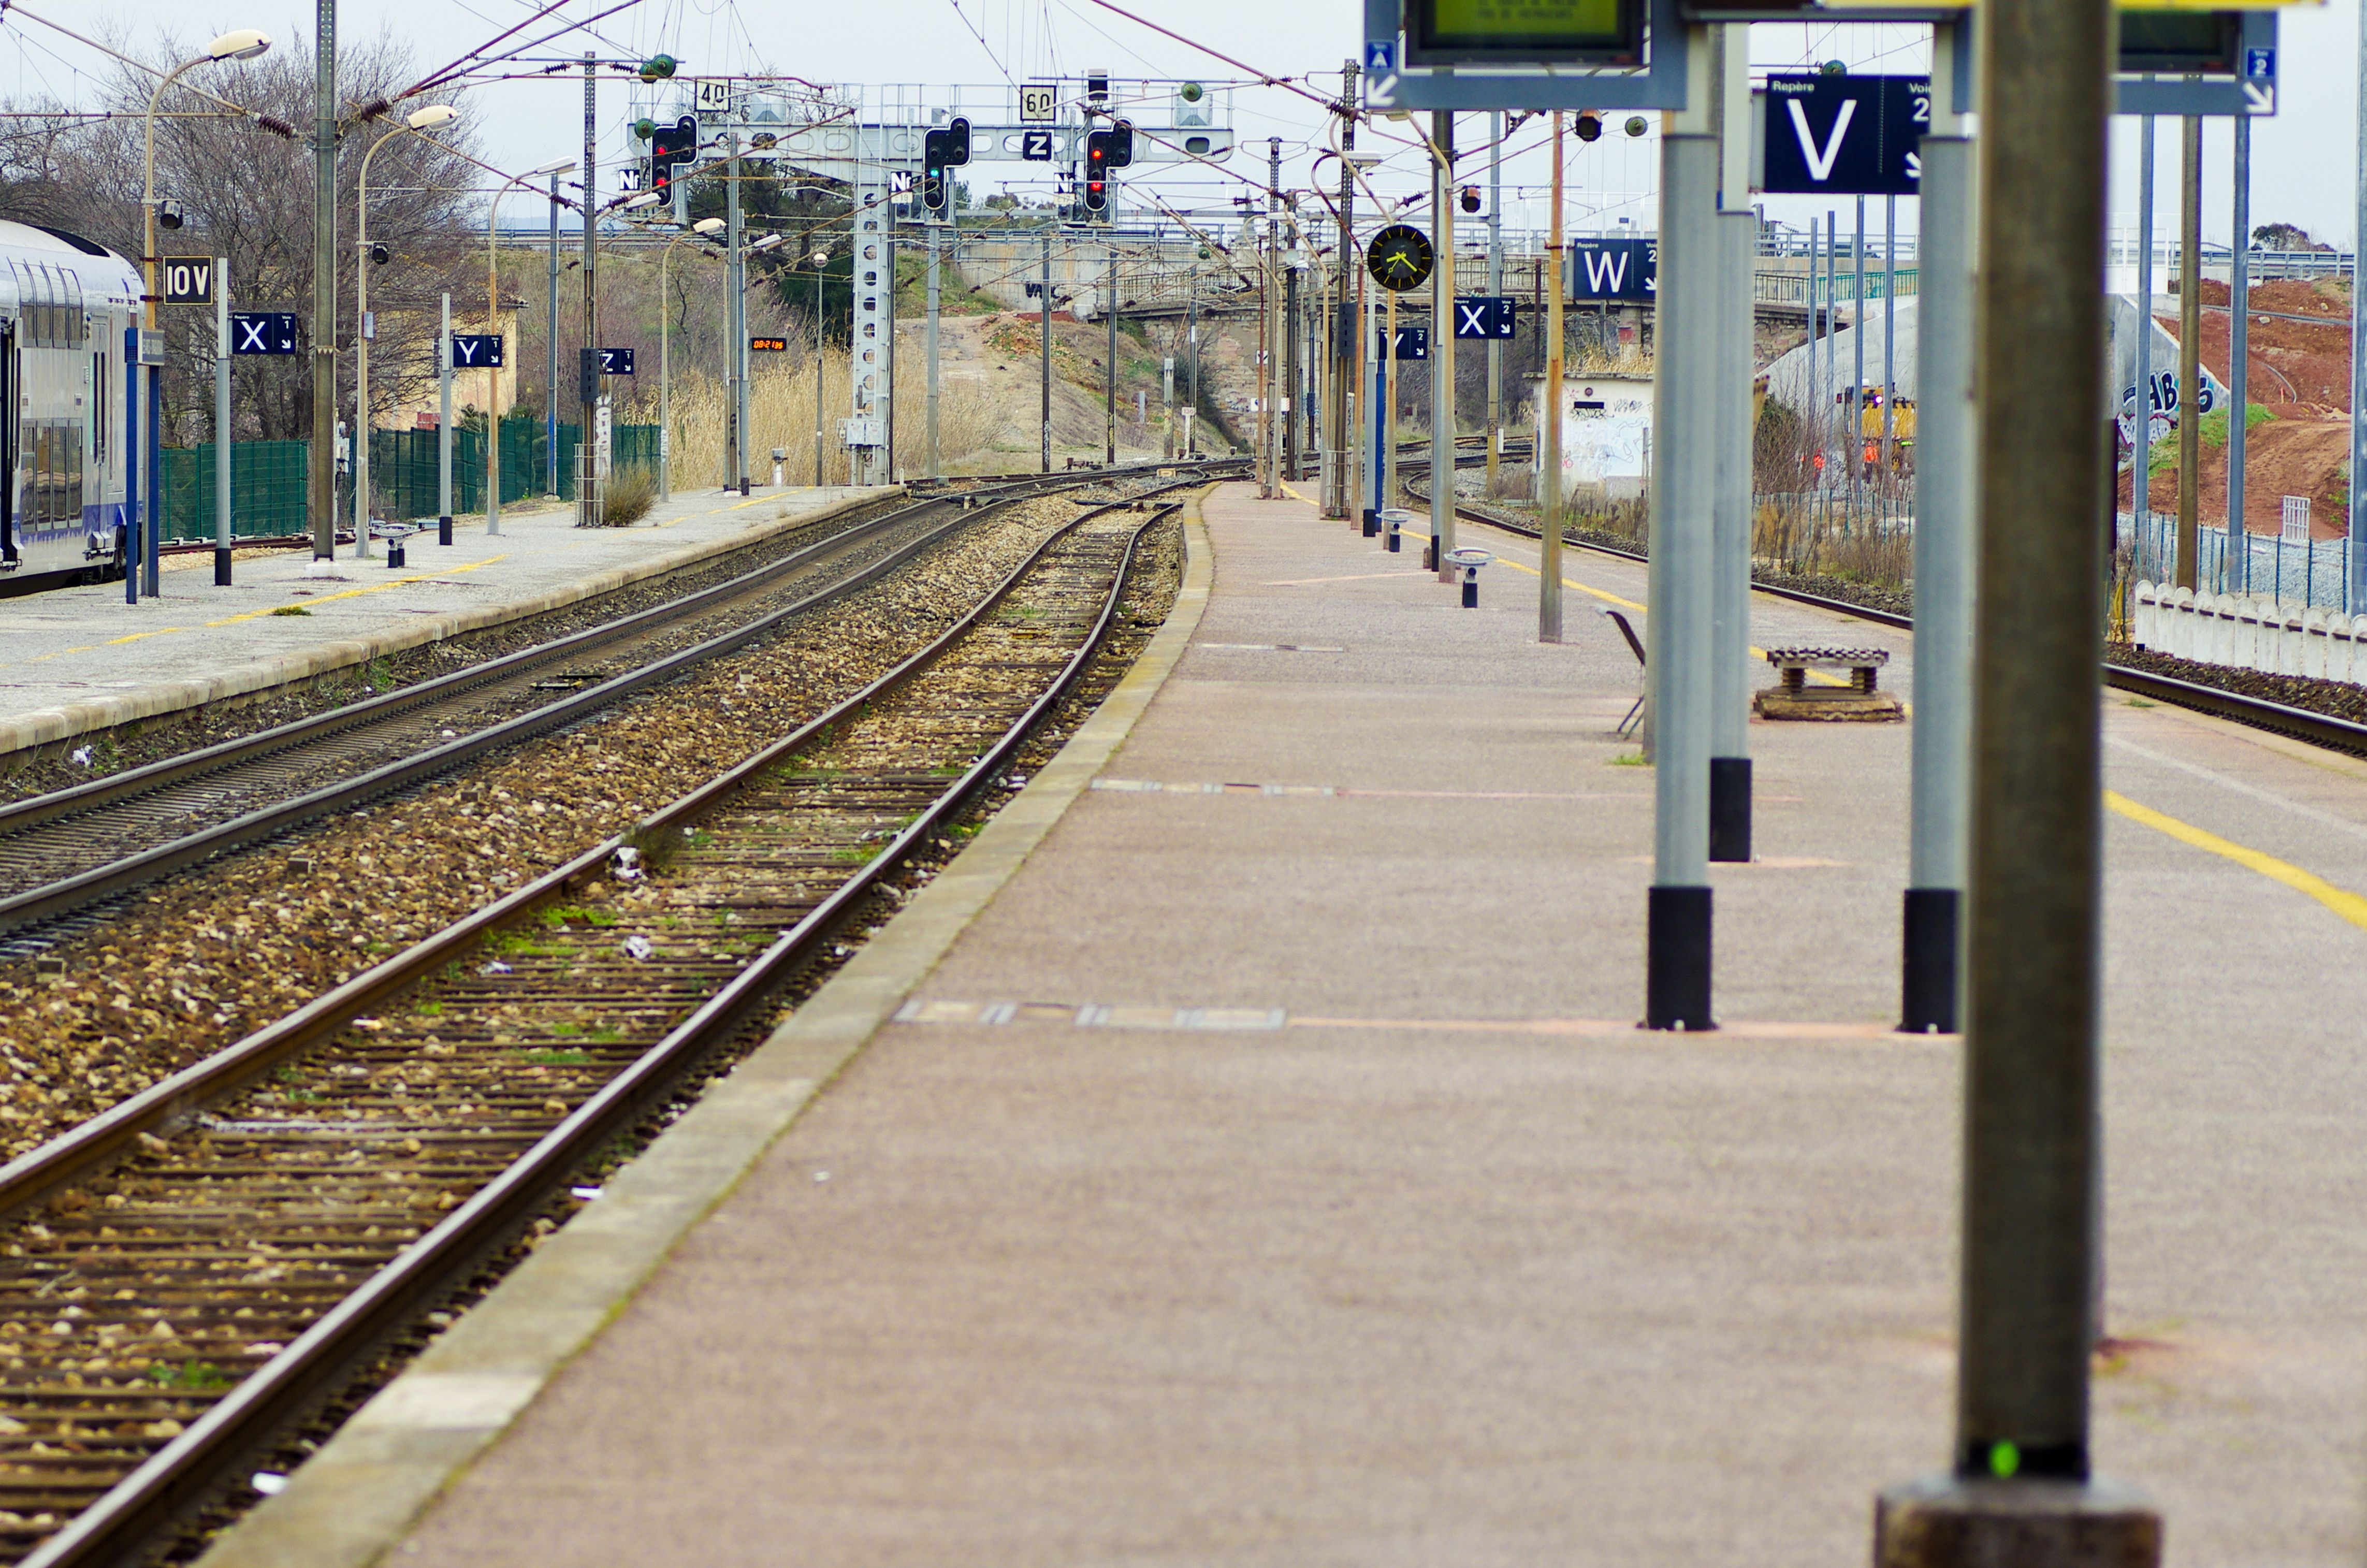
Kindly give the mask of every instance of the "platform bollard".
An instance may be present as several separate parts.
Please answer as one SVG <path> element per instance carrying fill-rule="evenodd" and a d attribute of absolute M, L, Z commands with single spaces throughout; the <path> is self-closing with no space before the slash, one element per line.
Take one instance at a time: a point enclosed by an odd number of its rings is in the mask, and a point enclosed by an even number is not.
<path fill-rule="evenodd" d="M 405 547 L 407 537 L 399 535 L 389 539 L 386 563 L 389 569 L 402 569 L 406 563 Z"/>
<path fill-rule="evenodd" d="M 1376 537 L 1380 531 L 1380 517 L 1378 509 L 1368 507 L 1362 509 L 1362 535 L 1366 538 Z"/>
<path fill-rule="evenodd" d="M 438 538 L 437 541 L 440 546 L 451 546 L 454 541 L 454 518 L 447 515 L 439 517 L 438 521 Z"/>
<path fill-rule="evenodd" d="M 1386 550 L 1392 554 L 1401 551 L 1401 530 L 1413 516 L 1410 510 L 1401 508 L 1387 508 L 1379 511 L 1377 515 L 1386 538 Z"/>
<path fill-rule="evenodd" d="M 1462 608 L 1478 608 L 1478 571 L 1494 560 L 1490 551 L 1477 548 L 1463 548 L 1448 551 L 1445 558 L 1448 564 L 1461 571 Z"/>

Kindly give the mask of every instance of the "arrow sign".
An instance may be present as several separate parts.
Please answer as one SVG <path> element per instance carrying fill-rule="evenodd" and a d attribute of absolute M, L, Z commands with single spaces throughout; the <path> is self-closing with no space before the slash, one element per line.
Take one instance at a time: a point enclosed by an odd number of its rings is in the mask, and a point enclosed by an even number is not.
<path fill-rule="evenodd" d="M 1830 75 L 1820 74 L 1771 76 L 1766 91 L 1765 170 L 1762 189 L 1776 193 L 1910 195 L 1920 189 L 1919 138 L 1931 123 L 1931 90 L 1928 77 Z"/>
<path fill-rule="evenodd" d="M 1429 356 L 1429 330 L 1427 326 L 1413 325 L 1398 327 L 1393 343 L 1393 358 L 1399 360 L 1426 360 Z"/>
<path fill-rule="evenodd" d="M 630 376 L 635 374 L 635 350 L 629 347 L 604 347 L 599 349 L 601 373 L 605 375 Z"/>

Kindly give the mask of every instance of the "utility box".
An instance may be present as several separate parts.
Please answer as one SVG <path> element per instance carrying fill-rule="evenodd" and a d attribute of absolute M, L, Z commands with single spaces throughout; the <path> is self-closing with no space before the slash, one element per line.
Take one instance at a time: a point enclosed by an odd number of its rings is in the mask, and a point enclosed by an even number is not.
<path fill-rule="evenodd" d="M 1564 375 L 1560 417 L 1561 471 L 1560 492 L 1565 500 L 1622 501 L 1638 499 L 1647 493 L 1650 472 L 1654 386 L 1651 377 L 1628 374 Z M 1544 407 L 1543 378 L 1535 378 L 1535 407 Z M 1537 442 L 1535 462 L 1543 464 L 1543 441 Z"/>

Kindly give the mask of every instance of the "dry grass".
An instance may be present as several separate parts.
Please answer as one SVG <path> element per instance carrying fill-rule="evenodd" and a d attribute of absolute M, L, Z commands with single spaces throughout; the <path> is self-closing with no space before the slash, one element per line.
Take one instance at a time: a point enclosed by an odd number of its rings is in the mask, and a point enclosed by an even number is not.
<path fill-rule="evenodd" d="M 603 525 L 608 527 L 624 527 L 638 521 L 647 515 L 657 498 L 656 476 L 645 467 L 617 468 L 611 472 L 601 496 Z"/>
<path fill-rule="evenodd" d="M 751 378 L 749 409 L 750 476 L 761 483 L 769 480 L 773 449 L 786 451 L 784 480 L 793 485 L 848 483 L 848 457 L 840 441 L 840 424 L 851 407 L 847 357 L 834 349 L 823 356 L 821 397 L 822 440 L 821 474 L 815 474 L 815 379 L 812 357 L 798 366 L 768 367 L 760 360 Z M 729 404 L 722 381 L 704 375 L 676 375 L 672 396 L 672 481 L 676 488 L 725 484 Z M 972 386 L 947 384 L 940 390 L 939 451 L 947 469 L 991 447 L 1001 426 L 986 393 Z M 898 367 L 893 428 L 895 467 L 900 473 L 918 474 L 925 465 L 926 414 L 925 378 L 916 354 Z M 652 399 L 633 413 L 636 421 L 656 422 L 656 404 Z"/>

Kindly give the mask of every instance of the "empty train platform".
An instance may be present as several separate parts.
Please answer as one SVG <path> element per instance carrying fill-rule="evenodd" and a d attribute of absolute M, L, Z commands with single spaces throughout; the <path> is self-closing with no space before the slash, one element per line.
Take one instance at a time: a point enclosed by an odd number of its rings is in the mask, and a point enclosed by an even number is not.
<path fill-rule="evenodd" d="M 1536 642 L 1534 546 L 1485 529 L 1480 607 L 1308 505 L 1225 483 L 1194 504 L 1183 592 L 1133 670 L 1051 762 L 814 995 L 204 1557 L 208 1568 L 854 1564 L 1822 1564 L 1863 1561 L 1874 1494 L 1950 1458 L 1961 1097 L 1958 1040 L 1896 1033 L 1910 725 L 1753 722 L 1756 860 L 1716 867 L 1716 1032 L 1640 1030 L 1651 773 L 1619 725 L 1640 688 L 1637 659 L 1596 606 L 1646 614 L 1640 565 L 1573 550 L 1564 643 Z M 2144 1478 L 2179 1564 L 2351 1563 L 2367 1524 L 2355 1476 L 2367 1446 L 2367 1160 L 2349 1110 L 2367 1089 L 2356 1024 L 2367 1006 L 2367 764 L 2200 716 L 2106 694 L 2105 1331 L 2094 1378 L 2099 1468 Z M 1909 636 L 1758 596 L 1754 642 L 1845 639 L 1891 652 L 1884 685 L 1907 690 Z"/>

